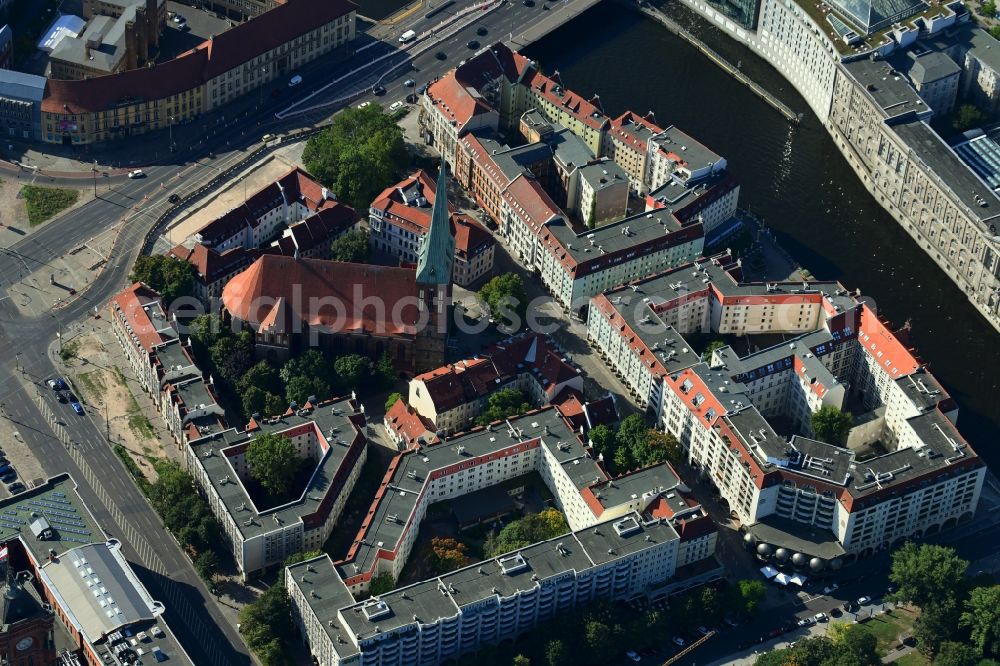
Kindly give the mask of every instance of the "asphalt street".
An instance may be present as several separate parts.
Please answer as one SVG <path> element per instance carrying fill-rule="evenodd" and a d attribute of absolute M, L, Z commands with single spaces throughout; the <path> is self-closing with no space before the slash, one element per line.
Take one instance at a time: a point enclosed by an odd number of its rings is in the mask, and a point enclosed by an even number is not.
<path fill-rule="evenodd" d="M 244 152 L 257 146 L 263 133 L 280 133 L 326 121 L 337 108 L 331 105 L 314 114 L 278 121 L 273 113 L 341 74 L 357 68 L 364 59 L 399 47 L 395 34 L 411 27 L 419 32 L 427 22 L 440 23 L 446 12 L 429 19 L 422 10 L 388 31 L 385 44 L 360 49 L 373 40 L 363 34 L 353 46 L 355 55 L 346 61 L 327 58 L 297 70 L 305 81 L 291 93 L 283 81 L 203 119 L 198 125 L 180 127 L 148 137 L 136 137 L 134 152 L 118 159 L 97 159 L 118 169 L 141 165 L 147 177 L 132 180 L 114 170 L 97 174 L 98 197 L 63 217 L 54 219 L 0 252 L 0 343 L 5 351 L 0 357 L 0 418 L 9 419 L 50 476 L 69 471 L 99 524 L 126 545 L 128 558 L 153 595 L 165 603 L 167 621 L 196 664 L 250 664 L 246 646 L 210 596 L 183 553 L 134 484 L 107 440 L 101 414 L 76 415 L 54 400 L 43 382 L 57 373 L 51 356 L 58 333 L 70 337 L 75 327 L 85 326 L 96 310 L 103 314 L 110 297 L 123 287 L 148 230 L 169 207 L 169 194 L 192 192 L 240 160 Z M 23 317 L 6 294 L 8 287 L 121 221 L 125 221 L 104 267 L 88 288 L 64 306 L 34 318 Z M 554 11 L 508 3 L 504 8 L 483 17 L 415 61 L 416 73 L 423 82 L 443 73 L 473 52 L 465 43 L 474 38 L 485 44 Z M 21 168 L 12 176 L 40 184 L 80 186 L 91 178 L 69 178 L 54 172 Z M 388 103 L 406 95 L 401 82 L 410 76 L 402 72 L 386 84 Z M 372 70 L 344 82 L 345 86 L 367 86 L 366 76 L 381 76 Z M 489 36 L 473 36 L 480 25 L 486 27 Z M 458 11 L 471 3 L 461 2 L 444 11 Z M 171 141 L 181 146 L 177 153 L 167 150 Z"/>

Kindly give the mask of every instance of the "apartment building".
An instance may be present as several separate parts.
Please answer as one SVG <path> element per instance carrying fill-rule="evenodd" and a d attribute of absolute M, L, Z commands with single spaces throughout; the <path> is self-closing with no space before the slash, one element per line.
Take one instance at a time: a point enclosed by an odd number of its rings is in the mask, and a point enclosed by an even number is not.
<path fill-rule="evenodd" d="M 818 573 L 907 538 L 933 533 L 973 516 L 986 468 L 954 426 L 958 408 L 898 336 L 859 300 L 836 283 L 745 283 L 729 255 L 719 255 L 595 297 L 587 320 L 591 341 L 631 391 L 657 416 L 659 425 L 679 439 L 691 464 L 716 486 L 748 529 L 760 557 Z M 695 333 L 746 335 L 780 333 L 793 337 L 778 345 L 742 356 L 725 346 L 706 361 L 699 360 L 682 336 Z M 851 433 L 852 450 L 814 440 L 809 416 L 826 405 L 856 412 L 865 418 Z M 890 452 L 861 460 L 852 449 L 877 440 Z M 823 529 L 818 535 L 802 538 L 806 525 Z M 787 430 L 780 436 L 770 423 L 774 420 Z"/>
<path fill-rule="evenodd" d="M 170 124 L 190 121 L 260 87 L 283 79 L 297 68 L 318 58 L 340 51 L 354 39 L 356 5 L 348 0 L 336 0 L 317 4 L 304 0 L 289 0 L 274 5 L 270 10 L 205 41 L 174 59 L 158 64 L 80 80 L 49 79 L 41 103 L 41 139 L 48 143 L 80 145 L 119 139 L 167 128 Z"/>
<path fill-rule="evenodd" d="M 310 400 L 305 405 L 293 405 L 283 414 L 266 417 L 255 415 L 243 429 L 231 428 L 189 441 L 186 450 L 186 465 L 221 525 L 224 538 L 231 550 L 240 572 L 246 578 L 282 562 L 291 554 L 320 548 L 329 536 L 359 475 L 367 456 L 366 422 L 362 406 L 351 397 L 319 401 Z M 265 497 L 249 484 L 251 472 L 245 456 L 247 447 L 259 433 L 272 433 L 288 437 L 295 450 L 295 456 L 313 461 L 315 469 L 297 497 L 282 505 L 267 505 Z"/>
<path fill-rule="evenodd" d="M 432 431 L 443 434 L 449 434 L 468 428 L 485 409 L 490 396 L 499 390 L 514 389 L 522 391 L 527 401 L 537 407 L 544 406 L 564 397 L 566 389 L 583 394 L 583 377 L 581 371 L 566 360 L 565 356 L 553 339 L 537 333 L 526 333 L 500 342 L 487 348 L 475 357 L 437 368 L 414 377 L 409 383 L 408 404 L 422 417 L 430 422 Z"/>
<path fill-rule="evenodd" d="M 416 263 L 424 239 L 430 226 L 431 214 L 436 198 L 434 180 L 422 169 L 383 191 L 371 204 L 368 217 L 369 242 L 374 250 L 387 253 L 405 263 Z M 449 220 L 455 248 L 452 276 L 454 283 L 466 288 L 493 272 L 496 243 L 491 234 L 476 221 L 466 215 L 460 214 L 449 204 Z"/>
<path fill-rule="evenodd" d="M 671 578 L 677 569 L 679 537 L 669 522 L 634 513 L 615 519 L 429 580 L 410 585 L 362 602 L 356 601 L 338 574 L 338 567 L 325 556 L 287 568 L 285 578 L 293 608 L 293 619 L 317 663 L 323 666 L 369 663 L 390 664 L 438 664 L 484 646 L 513 638 L 545 621 L 596 599 L 629 599 Z"/>
<path fill-rule="evenodd" d="M 648 180 L 650 169 L 648 164 L 650 140 L 655 136 L 665 131 L 655 123 L 655 118 L 651 112 L 642 117 L 628 110 L 620 116 L 612 120 L 604 144 L 605 155 L 622 167 L 628 175 L 633 191 L 639 194 L 644 194 L 649 191 Z"/>

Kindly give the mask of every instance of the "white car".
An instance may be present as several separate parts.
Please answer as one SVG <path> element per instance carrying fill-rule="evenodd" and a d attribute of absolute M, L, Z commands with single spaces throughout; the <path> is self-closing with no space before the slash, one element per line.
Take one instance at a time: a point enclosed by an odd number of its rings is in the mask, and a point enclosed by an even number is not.
<path fill-rule="evenodd" d="M 834 591 L 838 589 L 838 584 L 834 583 L 829 586 L 824 588 L 823 592 L 826 596 L 830 594 Z"/>
<path fill-rule="evenodd" d="M 173 22 L 178 24 L 186 22 L 186 19 L 180 14 L 176 14 L 172 19 Z"/>
<path fill-rule="evenodd" d="M 626 651 L 626 655 L 632 662 L 641 662 L 641 656 L 633 650 Z"/>
<path fill-rule="evenodd" d="M 811 617 L 801 618 L 797 623 L 797 626 L 802 627 L 807 627 L 811 626 L 815 624 L 815 620 Z"/>
<path fill-rule="evenodd" d="M 371 105 L 371 101 L 366 101 L 361 103 L 356 107 L 359 109 L 363 109 Z"/>
<path fill-rule="evenodd" d="M 827 622 L 829 618 L 826 614 L 821 612 L 821 613 L 816 614 L 813 619 L 818 623 Z"/>
<path fill-rule="evenodd" d="M 129 171 L 127 175 L 129 179 L 136 179 L 145 177 L 145 173 L 140 169 Z"/>
<path fill-rule="evenodd" d="M 863 606 L 871 604 L 872 600 L 870 596 L 861 596 L 857 601 L 858 606 Z"/>
<path fill-rule="evenodd" d="M 697 631 L 703 636 L 707 635 L 709 633 L 709 629 L 704 626 L 699 626 L 698 628 L 697 626 Z"/>
<path fill-rule="evenodd" d="M 675 636 L 672 640 L 675 644 L 681 647 L 685 646 L 685 642 L 683 638 Z"/>
<path fill-rule="evenodd" d="M 396 101 L 389 106 L 389 111 L 392 112 L 397 110 L 403 107 L 405 102 L 401 101 Z"/>

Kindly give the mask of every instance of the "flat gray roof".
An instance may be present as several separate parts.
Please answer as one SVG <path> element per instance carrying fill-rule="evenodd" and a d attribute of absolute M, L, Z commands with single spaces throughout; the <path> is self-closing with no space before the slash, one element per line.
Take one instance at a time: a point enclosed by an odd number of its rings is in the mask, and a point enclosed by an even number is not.
<path fill-rule="evenodd" d="M 653 138 L 653 142 L 665 151 L 674 152 L 684 160 L 692 172 L 717 163 L 723 158 L 675 126 L 670 126 Z"/>
<path fill-rule="evenodd" d="M 0 543 L 20 536 L 39 565 L 47 560 L 50 548 L 58 554 L 81 545 L 104 541 L 106 537 L 77 493 L 76 485 L 68 475 L 59 475 L 34 488 L 0 501 Z M 29 528 L 36 515 L 45 517 L 51 529 L 51 539 L 37 540 Z"/>
<path fill-rule="evenodd" d="M 314 424 L 330 447 L 319 463 L 301 497 L 279 507 L 258 511 L 222 449 L 252 441 L 258 431 L 250 432 L 233 428 L 189 443 L 219 496 L 245 538 L 267 533 L 281 525 L 293 523 L 318 510 L 354 440 L 364 436 L 353 421 L 359 414 L 352 399 L 344 398 L 320 405 L 308 413 L 284 415 L 261 420 L 260 432 L 283 432 L 297 426 Z"/>
<path fill-rule="evenodd" d="M 288 567 L 287 571 L 292 579 L 291 585 L 300 589 L 331 643 L 339 658 L 344 659 L 360 652 L 350 640 L 347 627 L 340 619 L 338 613 L 340 609 L 354 604 L 355 600 L 340 577 L 329 556 L 325 554 Z"/>
<path fill-rule="evenodd" d="M 829 530 L 821 529 L 772 514 L 747 528 L 760 541 L 779 547 L 783 547 L 791 551 L 826 560 L 844 556 L 846 552 Z"/>
<path fill-rule="evenodd" d="M 860 84 L 882 109 L 888 119 L 907 114 L 928 115 L 932 112 L 903 75 L 895 69 L 889 61 L 882 60 L 861 59 L 842 63 L 847 72 Z"/>

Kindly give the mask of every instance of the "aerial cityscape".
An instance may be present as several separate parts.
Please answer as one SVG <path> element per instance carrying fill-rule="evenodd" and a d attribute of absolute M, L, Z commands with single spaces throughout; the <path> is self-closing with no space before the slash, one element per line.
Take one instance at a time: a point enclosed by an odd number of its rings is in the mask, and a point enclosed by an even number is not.
<path fill-rule="evenodd" d="M 1000 415 L 994 401 L 1000 382 L 1000 13 L 986 0 L 0 0 L 0 635 L 0 665 L 75 666 L 162 664 L 292 666 L 494 665 L 1000 666 Z"/>

